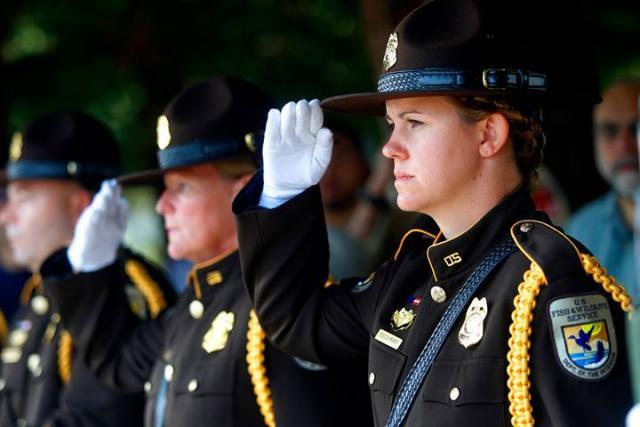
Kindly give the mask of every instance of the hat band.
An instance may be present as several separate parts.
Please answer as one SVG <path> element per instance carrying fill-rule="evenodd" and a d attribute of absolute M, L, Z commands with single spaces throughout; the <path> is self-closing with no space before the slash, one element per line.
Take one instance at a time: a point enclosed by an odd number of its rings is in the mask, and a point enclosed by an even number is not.
<path fill-rule="evenodd" d="M 546 74 L 517 69 L 502 69 L 494 68 L 481 71 L 465 71 L 438 69 L 398 71 L 384 74 L 378 80 L 378 92 L 385 93 L 418 92 L 422 91 L 429 92 L 471 91 L 503 91 L 507 90 L 534 91 L 545 91 L 547 87 Z"/>
<path fill-rule="evenodd" d="M 26 160 L 20 160 L 15 162 L 8 162 L 6 171 L 8 179 L 44 179 L 48 178 L 65 179 L 97 178 L 104 179 L 118 175 L 119 171 L 115 168 L 99 165 L 82 163 L 74 161 L 65 162 Z"/>
<path fill-rule="evenodd" d="M 209 161 L 241 154 L 246 150 L 245 145 L 237 141 L 227 140 L 229 141 L 218 141 L 197 139 L 188 144 L 167 148 L 157 152 L 158 163 L 161 169 L 167 169 L 190 165 L 202 162 Z"/>

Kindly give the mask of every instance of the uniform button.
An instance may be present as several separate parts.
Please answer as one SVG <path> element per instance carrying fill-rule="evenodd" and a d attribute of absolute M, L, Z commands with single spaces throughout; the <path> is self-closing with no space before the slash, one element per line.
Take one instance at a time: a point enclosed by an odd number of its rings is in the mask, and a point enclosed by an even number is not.
<path fill-rule="evenodd" d="M 525 222 L 520 225 L 520 231 L 524 232 L 525 233 L 529 232 L 533 227 L 533 224 L 529 222 Z"/>
<path fill-rule="evenodd" d="M 433 286 L 430 291 L 431 296 L 434 301 L 438 303 L 443 303 L 446 299 L 446 293 L 442 287 L 438 286 Z"/>
<path fill-rule="evenodd" d="M 189 311 L 191 316 L 195 319 L 200 319 L 202 316 L 204 312 L 204 306 L 202 302 L 196 299 L 192 301 L 189 305 Z"/>
<path fill-rule="evenodd" d="M 4 378 L 0 378 L 0 391 L 4 390 L 6 386 L 6 382 Z"/>
<path fill-rule="evenodd" d="M 148 381 L 144 383 L 144 390 L 146 394 L 149 394 L 151 390 L 152 386 L 151 382 Z"/>
<path fill-rule="evenodd" d="M 31 372 L 35 377 L 39 377 L 42 373 L 41 359 L 39 354 L 35 353 L 30 355 L 29 355 L 27 359 L 27 366 Z"/>
<path fill-rule="evenodd" d="M 372 372 L 370 372 L 369 377 L 369 385 L 373 385 L 375 381 L 375 374 L 372 370 Z"/>
<path fill-rule="evenodd" d="M 165 380 L 169 382 L 172 380 L 174 372 L 174 368 L 172 365 L 168 364 L 167 364 L 164 369 L 164 376 Z"/>
<path fill-rule="evenodd" d="M 47 298 L 41 295 L 36 295 L 31 301 L 31 306 L 34 312 L 39 315 L 44 315 L 49 309 L 49 302 Z"/>
<path fill-rule="evenodd" d="M 197 390 L 198 386 L 198 382 L 196 379 L 192 379 L 188 384 L 188 390 L 191 392 L 193 392 Z"/>
<path fill-rule="evenodd" d="M 452 401 L 454 401 L 458 399 L 460 395 L 460 391 L 457 387 L 453 387 L 450 391 L 449 396 Z"/>

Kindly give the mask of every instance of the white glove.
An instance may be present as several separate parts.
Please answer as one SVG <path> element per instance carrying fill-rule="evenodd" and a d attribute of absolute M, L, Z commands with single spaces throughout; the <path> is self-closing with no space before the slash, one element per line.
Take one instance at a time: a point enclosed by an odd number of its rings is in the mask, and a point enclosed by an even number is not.
<path fill-rule="evenodd" d="M 100 191 L 95 196 L 92 202 L 82 213 L 75 227 L 73 239 L 67 251 L 67 255 L 71 265 L 76 272 L 90 272 L 98 270 L 114 262 L 116 258 L 117 250 L 125 231 L 127 222 L 129 209 L 127 201 L 121 195 L 121 189 L 115 180 L 103 181 Z"/>
<path fill-rule="evenodd" d="M 299 194 L 309 187 L 318 183 L 329 165 L 333 146 L 333 136 L 330 130 L 322 127 L 323 121 L 323 114 L 318 100 L 314 99 L 310 102 L 303 100 L 297 103 L 291 102 L 285 105 L 281 112 L 275 109 L 269 111 L 263 148 L 264 186 L 259 205 L 269 208 L 276 207 Z"/>

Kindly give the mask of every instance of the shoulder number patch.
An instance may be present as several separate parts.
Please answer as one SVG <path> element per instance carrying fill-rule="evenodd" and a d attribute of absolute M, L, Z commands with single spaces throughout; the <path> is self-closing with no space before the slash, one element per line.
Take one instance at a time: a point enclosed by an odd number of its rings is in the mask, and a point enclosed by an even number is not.
<path fill-rule="evenodd" d="M 608 301 L 604 296 L 597 294 L 585 294 L 557 299 L 549 304 L 549 316 L 557 358 L 564 369 L 572 375 L 582 380 L 595 381 L 605 378 L 614 367 L 617 355 L 617 346 L 616 337 Z"/>

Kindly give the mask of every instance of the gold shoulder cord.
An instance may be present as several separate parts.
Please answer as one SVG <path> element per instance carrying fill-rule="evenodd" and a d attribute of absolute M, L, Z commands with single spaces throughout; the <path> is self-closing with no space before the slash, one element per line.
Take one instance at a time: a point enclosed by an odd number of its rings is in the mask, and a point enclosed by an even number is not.
<path fill-rule="evenodd" d="M 167 303 L 163 293 L 156 282 L 154 281 L 146 270 L 142 263 L 133 259 L 128 259 L 125 264 L 125 270 L 127 274 L 132 280 L 137 289 L 141 292 L 148 304 L 151 314 L 151 318 L 156 318 L 160 312 L 167 307 Z"/>
<path fill-rule="evenodd" d="M 523 280 L 518 287 L 518 294 L 514 300 L 515 309 L 512 313 L 512 322 L 509 328 L 510 336 L 508 343 L 509 351 L 507 355 L 508 365 L 507 369 L 510 407 L 512 426 L 534 426 L 533 409 L 531 404 L 530 385 L 529 350 L 531 346 L 530 338 L 531 332 L 531 324 L 536 303 L 536 298 L 539 294 L 542 287 L 548 284 L 543 272 L 538 264 L 532 260 L 530 268 L 524 273 Z M 612 276 L 608 275 L 606 271 L 593 256 L 578 252 L 583 269 L 612 296 L 613 300 L 619 303 L 625 312 L 630 312 L 632 308 L 631 298 Z"/>
<path fill-rule="evenodd" d="M 4 345 L 6 341 L 8 334 L 8 324 L 6 318 L 3 313 L 4 312 L 0 311 L 0 346 Z"/>
<path fill-rule="evenodd" d="M 63 330 L 60 335 L 58 351 L 58 371 L 63 383 L 68 384 L 70 380 L 72 371 L 73 341 L 71 335 L 67 330 Z"/>
<path fill-rule="evenodd" d="M 254 310 L 251 310 L 248 326 L 247 341 L 247 353 L 246 360 L 248 364 L 248 370 L 254 390 L 254 394 L 261 413 L 267 426 L 272 427 L 276 426 L 273 408 L 273 403 L 269 386 L 269 380 L 266 374 L 266 368 L 264 364 L 265 334 L 260 325 Z"/>
<path fill-rule="evenodd" d="M 148 273 L 142 263 L 136 260 L 130 259 L 125 262 L 125 270 L 127 274 L 132 280 L 134 284 L 144 297 L 149 307 L 151 313 L 151 317 L 155 318 L 167 305 L 164 295 L 157 284 Z M 64 384 L 68 383 L 71 377 L 72 370 L 73 340 L 70 334 L 66 329 L 61 332 L 58 353 L 58 368 L 59 374 Z"/>

